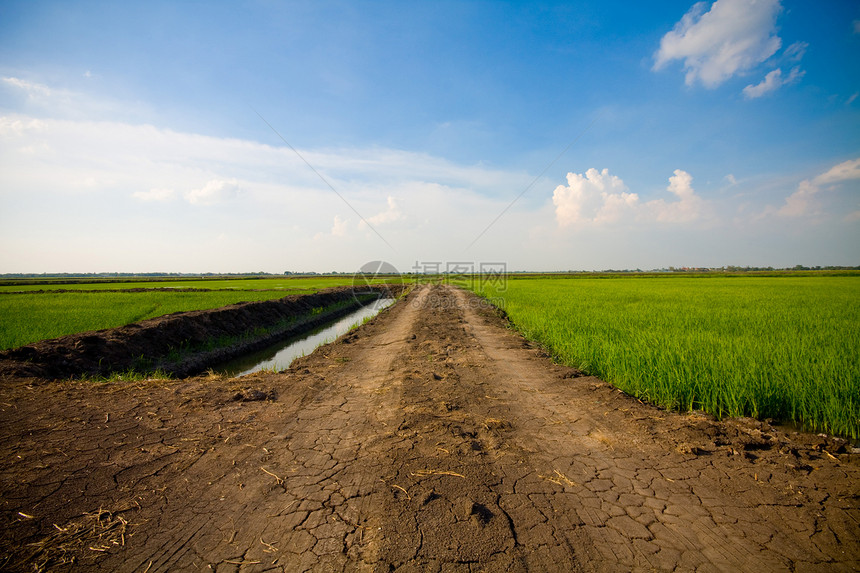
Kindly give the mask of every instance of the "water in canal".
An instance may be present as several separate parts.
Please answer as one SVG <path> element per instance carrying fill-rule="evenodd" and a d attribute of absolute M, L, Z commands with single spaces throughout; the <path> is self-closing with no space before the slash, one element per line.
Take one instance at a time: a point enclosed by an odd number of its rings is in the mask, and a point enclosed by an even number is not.
<path fill-rule="evenodd" d="M 349 331 L 354 326 L 360 324 L 367 318 L 375 316 L 378 312 L 394 303 L 395 298 L 381 298 L 326 326 L 321 327 L 303 335 L 286 339 L 267 348 L 221 364 L 212 370 L 231 376 L 241 376 L 266 369 L 274 369 L 278 371 L 286 369 L 294 359 L 308 354 L 321 345 L 332 341 Z"/>

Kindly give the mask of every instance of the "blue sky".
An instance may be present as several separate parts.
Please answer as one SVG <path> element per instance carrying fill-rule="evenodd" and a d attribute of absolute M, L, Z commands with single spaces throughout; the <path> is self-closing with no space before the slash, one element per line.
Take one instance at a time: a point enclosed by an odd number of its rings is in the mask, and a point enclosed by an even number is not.
<path fill-rule="evenodd" d="M 369 260 L 388 260 L 402 271 L 433 262 L 505 262 L 511 270 L 547 270 L 742 265 L 859 265 L 860 256 L 860 3 L 718 0 L 714 2 L 413 2 L 3 2 L 0 6 L 0 272 L 140 272 L 353 271 Z"/>

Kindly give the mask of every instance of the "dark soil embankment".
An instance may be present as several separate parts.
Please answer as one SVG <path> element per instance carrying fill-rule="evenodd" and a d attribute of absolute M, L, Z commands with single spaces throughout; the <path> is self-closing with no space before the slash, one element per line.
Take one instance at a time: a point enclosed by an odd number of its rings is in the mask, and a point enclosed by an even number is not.
<path fill-rule="evenodd" d="M 179 377 L 191 375 L 204 371 L 212 365 L 264 347 L 282 338 L 299 334 L 342 316 L 376 297 L 400 295 L 402 286 L 379 285 L 357 291 L 349 287 L 339 287 L 308 295 L 294 295 L 271 301 L 239 303 L 216 309 L 175 313 L 117 328 L 75 334 L 35 343 L 0 353 L 0 375 L 24 376 L 53 379 L 87 376 L 106 376 L 113 372 L 159 370 Z"/>

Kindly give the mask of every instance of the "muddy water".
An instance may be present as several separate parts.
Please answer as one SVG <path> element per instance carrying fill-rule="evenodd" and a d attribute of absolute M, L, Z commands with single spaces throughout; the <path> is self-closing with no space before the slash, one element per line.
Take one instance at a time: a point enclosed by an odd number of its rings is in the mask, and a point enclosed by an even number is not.
<path fill-rule="evenodd" d="M 241 376 L 262 370 L 273 369 L 278 371 L 288 368 L 293 359 L 309 354 L 319 346 L 332 341 L 349 331 L 354 326 L 366 319 L 374 316 L 395 302 L 395 298 L 381 298 L 326 326 L 314 330 L 301 336 L 289 338 L 267 348 L 221 364 L 213 369 L 217 372 L 232 376 Z"/>

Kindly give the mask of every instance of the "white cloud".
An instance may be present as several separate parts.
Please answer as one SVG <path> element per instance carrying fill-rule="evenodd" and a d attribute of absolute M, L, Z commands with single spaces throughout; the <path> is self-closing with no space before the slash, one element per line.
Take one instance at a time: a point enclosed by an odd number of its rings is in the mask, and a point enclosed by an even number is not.
<path fill-rule="evenodd" d="M 43 131 L 48 126 L 44 121 L 37 119 L 25 117 L 9 116 L 2 116 L 0 119 L 0 138 L 19 138 L 25 135 L 30 136 Z"/>
<path fill-rule="evenodd" d="M 0 245 L 0 272 L 78 272 L 85 270 L 215 272 L 259 270 L 354 270 L 368 260 L 386 259 L 405 271 L 418 261 L 506 261 L 511 269 L 649 268 L 677 263 L 674 253 L 685 252 L 691 264 L 738 262 L 703 256 L 702 247 L 712 244 L 701 222 L 716 204 L 698 197 L 690 178 L 680 170 L 673 175 L 663 198 L 651 201 L 632 179 L 623 181 L 607 170 L 571 175 L 549 202 L 550 185 L 541 179 L 529 193 L 533 200 L 518 202 L 464 255 L 464 248 L 534 179 L 528 172 L 457 163 L 427 154 L 386 148 L 299 150 L 359 213 L 382 226 L 378 230 L 396 250 L 391 250 L 371 232 L 362 232 L 343 203 L 290 149 L 237 138 L 220 138 L 125 122 L 41 119 L 21 114 L 0 116 Z M 829 182 L 852 177 L 855 169 L 847 165 L 824 172 L 814 181 L 825 189 Z M 741 253 L 750 235 L 738 232 L 732 236 Z M 782 239 L 780 221 L 774 220 L 774 236 Z M 760 211 L 762 204 L 749 205 L 748 212 Z M 818 244 L 846 249 L 823 239 Z M 749 174 L 745 174 L 738 185 L 748 185 Z M 858 209 L 852 204 L 843 213 Z"/>
<path fill-rule="evenodd" d="M 6 106 L 31 115 L 80 120 L 95 118 L 121 118 L 126 121 L 133 118 L 152 117 L 155 111 L 140 102 L 117 101 L 107 97 L 95 98 L 87 94 L 63 86 L 47 85 L 24 78 L 7 76 L 0 78 L 0 90 L 11 96 Z M 85 78 L 91 78 L 84 73 Z"/>
<path fill-rule="evenodd" d="M 763 81 L 758 84 L 746 86 L 743 90 L 743 94 L 750 99 L 757 98 L 771 91 L 778 89 L 782 85 L 781 72 L 779 68 L 768 73 Z"/>
<path fill-rule="evenodd" d="M 314 235 L 314 241 L 320 241 L 329 238 L 334 238 L 339 239 L 347 236 L 347 233 L 349 229 L 349 219 L 343 219 L 338 215 L 334 215 L 332 226 L 329 233 L 319 232 Z"/>
<path fill-rule="evenodd" d="M 83 269 L 197 271 L 287 270 L 353 270 L 368 260 L 401 256 L 402 260 L 390 260 L 399 268 L 410 268 L 416 257 L 425 260 L 455 260 L 477 235 L 476 224 L 486 225 L 534 178 L 525 171 L 461 164 L 426 154 L 386 148 L 299 150 L 348 203 L 375 225 L 387 242 L 398 247 L 395 254 L 371 232 L 355 233 L 357 217 L 346 218 L 346 205 L 289 149 L 247 140 L 214 137 L 122 122 L 46 119 L 0 114 L 0 243 L 7 247 L 0 255 L 0 272 L 75 272 Z M 470 252 L 470 256 L 493 260 L 533 249 L 524 243 L 524 235 L 553 217 L 548 201 L 539 207 L 511 209 Z M 106 242 L 105 220 L 123 225 L 123 237 L 112 239 L 110 249 L 92 247 Z M 226 246 L 216 241 L 226 228 L 235 240 Z M 68 237 L 61 249 L 52 248 L 57 236 Z M 30 241 L 35 231 L 46 238 L 42 243 Z M 202 217 L 195 211 L 208 204 Z M 522 254 L 523 269 L 530 260 Z"/>
<path fill-rule="evenodd" d="M 699 80 L 705 87 L 714 88 L 733 76 L 747 71 L 770 58 L 781 47 L 781 40 L 775 33 L 776 18 L 781 9 L 779 0 L 716 0 L 706 12 L 707 3 L 699 2 L 661 39 L 660 47 L 655 54 L 655 63 L 653 69 L 658 70 L 673 60 L 683 60 L 686 73 L 685 84 L 692 85 Z"/>
<path fill-rule="evenodd" d="M 701 218 L 707 213 L 707 203 L 697 195 L 692 187 L 692 175 L 682 170 L 675 170 L 667 188 L 677 199 L 672 201 L 657 199 L 643 203 L 637 193 L 629 193 L 627 187 L 619 177 L 609 174 L 608 168 L 600 172 L 592 168 L 583 175 L 572 173 L 567 174 L 568 186 L 559 185 L 553 194 L 557 223 L 562 227 L 577 223 L 600 225 L 635 220 L 646 223 L 687 223 Z"/>
<path fill-rule="evenodd" d="M 794 67 L 791 71 L 788 76 L 783 83 L 783 85 L 787 85 L 793 83 L 798 80 L 804 76 L 806 72 L 802 70 L 798 67 Z"/>
<path fill-rule="evenodd" d="M 777 212 L 780 216 L 789 217 L 797 217 L 812 213 L 813 196 L 821 190 L 808 180 L 804 180 L 798 185 L 798 189 L 793 194 L 786 198 L 785 203 Z"/>
<path fill-rule="evenodd" d="M 173 189 L 163 188 L 153 188 L 147 191 L 138 191 L 133 193 L 132 196 L 143 201 L 160 202 L 169 201 L 175 198 L 175 192 Z"/>
<path fill-rule="evenodd" d="M 804 180 L 799 183 L 796 191 L 786 198 L 783 206 L 776 211 L 780 216 L 793 218 L 816 214 L 819 209 L 815 201 L 815 196 L 822 192 L 824 188 L 848 181 L 860 179 L 860 158 L 840 163 L 810 180 Z"/>
<path fill-rule="evenodd" d="M 609 174 L 608 168 L 601 171 L 591 168 L 583 175 L 572 173 L 567 174 L 568 186 L 559 185 L 554 191 L 553 200 L 557 220 L 560 227 L 578 223 L 610 223 L 618 220 L 626 210 L 634 208 L 638 202 L 638 196 L 634 193 L 627 193 L 627 187 L 619 177 Z"/>
<path fill-rule="evenodd" d="M 333 203 L 343 205 L 339 198 L 289 149 L 242 139 L 212 137 L 143 125 L 106 121 L 84 121 L 64 119 L 40 119 L 17 114 L 0 116 L 0 181 L 0 193 L 17 188 L 48 189 L 61 193 L 69 187 L 69 182 L 89 179 L 114 183 L 113 191 L 140 199 L 161 196 L 152 189 L 175 189 L 176 195 L 199 203 L 232 195 L 239 188 L 258 198 L 283 203 L 286 191 L 323 196 Z M 480 165 L 462 165 L 428 154 L 383 148 L 300 150 L 300 153 L 366 218 L 384 223 L 396 220 L 407 198 L 396 191 L 399 185 L 409 182 L 432 181 L 454 189 L 468 189 L 479 195 L 513 194 L 526 187 L 534 177 L 525 172 L 506 170 Z"/>
<path fill-rule="evenodd" d="M 746 86 L 743 90 L 744 96 L 749 99 L 758 98 L 783 86 L 793 83 L 802 77 L 806 73 L 795 66 L 787 77 L 783 79 L 781 69 L 776 69 L 767 74 L 764 80 L 758 84 Z"/>
<path fill-rule="evenodd" d="M 337 215 L 335 215 L 331 231 L 331 235 L 335 237 L 342 237 L 346 235 L 348 224 L 348 220 L 343 220 Z"/>
<path fill-rule="evenodd" d="M 662 199 L 651 201 L 644 205 L 646 212 L 651 217 L 657 221 L 678 223 L 689 222 L 699 219 L 705 215 L 706 207 L 705 201 L 697 195 L 692 187 L 692 176 L 684 170 L 676 169 L 673 176 L 669 178 L 668 191 L 675 195 L 678 200 L 668 202 Z"/>
<path fill-rule="evenodd" d="M 13 77 L 3 77 L 2 80 L 5 84 L 12 86 L 21 90 L 30 98 L 43 97 L 50 97 L 53 91 L 48 87 L 44 85 Z"/>
<path fill-rule="evenodd" d="M 383 211 L 367 218 L 367 222 L 374 226 L 378 226 L 386 223 L 395 221 L 402 218 L 402 214 L 395 201 L 394 197 L 389 195 L 387 198 L 387 208 Z M 364 221 L 360 222 L 363 226 Z"/>
<path fill-rule="evenodd" d="M 239 191 L 239 183 L 234 179 L 229 180 L 217 179 L 208 181 L 201 189 L 194 189 L 186 194 L 186 200 L 192 204 L 210 205 L 222 202 L 236 197 Z"/>
<path fill-rule="evenodd" d="M 856 179 L 860 179 L 860 158 L 856 159 L 850 160 L 837 164 L 824 173 L 817 176 L 812 180 L 815 185 L 824 185 L 833 184 Z"/>
<path fill-rule="evenodd" d="M 808 42 L 795 42 L 788 47 L 784 52 L 784 55 L 789 61 L 798 62 L 802 59 L 806 52 L 809 46 Z"/>

